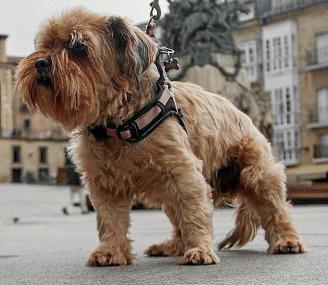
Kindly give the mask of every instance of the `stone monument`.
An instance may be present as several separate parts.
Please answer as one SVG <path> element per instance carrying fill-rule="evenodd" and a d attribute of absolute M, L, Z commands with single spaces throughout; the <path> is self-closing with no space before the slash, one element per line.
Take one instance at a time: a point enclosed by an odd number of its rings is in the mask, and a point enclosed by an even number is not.
<path fill-rule="evenodd" d="M 170 71 L 170 76 L 172 80 L 190 81 L 196 83 L 213 92 L 218 93 L 226 97 L 240 109 L 248 114 L 253 120 L 256 125 L 268 136 L 270 136 L 266 114 L 261 108 L 261 94 L 254 94 L 251 90 L 247 77 L 246 71 L 241 66 L 240 51 L 236 45 L 232 36 L 232 30 L 239 25 L 239 13 L 248 13 L 248 7 L 240 1 L 229 2 L 225 2 L 214 0 L 168 0 L 169 4 L 169 12 L 161 21 L 162 32 L 161 39 L 164 45 L 174 49 L 180 61 L 180 71 Z"/>

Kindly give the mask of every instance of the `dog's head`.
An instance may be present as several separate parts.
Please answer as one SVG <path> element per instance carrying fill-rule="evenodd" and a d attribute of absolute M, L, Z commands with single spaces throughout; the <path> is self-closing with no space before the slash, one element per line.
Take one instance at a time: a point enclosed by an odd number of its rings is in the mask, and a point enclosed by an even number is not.
<path fill-rule="evenodd" d="M 20 62 L 16 74 L 16 84 L 17 90 L 31 110 L 38 109 L 44 114 L 53 118 L 69 130 L 95 122 L 103 112 L 116 112 L 115 108 L 119 108 L 125 94 L 139 89 L 140 78 L 143 73 L 156 58 L 156 46 L 146 34 L 123 19 L 118 17 L 105 17 L 96 15 L 88 11 L 78 8 L 65 13 L 57 18 L 50 19 L 42 28 L 35 40 L 35 51 Z"/>

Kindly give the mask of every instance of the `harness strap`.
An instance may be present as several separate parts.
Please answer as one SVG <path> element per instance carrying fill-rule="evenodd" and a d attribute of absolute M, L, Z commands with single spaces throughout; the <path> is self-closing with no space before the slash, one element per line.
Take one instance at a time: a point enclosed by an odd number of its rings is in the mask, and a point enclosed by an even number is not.
<path fill-rule="evenodd" d="M 151 37 L 154 42 L 158 47 L 158 52 L 155 63 L 159 73 L 159 78 L 157 81 L 158 91 L 155 98 L 121 126 L 117 127 L 112 123 L 108 121 L 107 126 L 99 125 L 92 125 L 88 127 L 89 131 L 94 135 L 96 139 L 104 139 L 110 137 L 117 137 L 125 141 L 132 143 L 140 141 L 151 133 L 166 119 L 171 116 L 175 116 L 183 128 L 187 132 L 183 119 L 183 115 L 180 109 L 178 109 L 175 101 L 173 92 L 171 88 L 171 84 L 166 72 L 172 69 L 179 69 L 178 61 L 176 58 L 172 59 L 173 50 L 163 46 L 161 46 L 155 35 L 156 26 L 156 22 L 161 16 L 161 10 L 157 0 L 154 0 L 151 4 L 152 9 L 150 15 L 151 17 L 147 26 L 146 34 Z M 158 13 L 154 15 L 154 10 Z"/>
<path fill-rule="evenodd" d="M 132 143 L 140 141 L 151 133 L 166 119 L 171 116 L 175 116 L 178 120 L 181 126 L 186 130 L 186 128 L 182 118 L 183 118 L 182 112 L 177 108 L 172 90 L 165 84 L 163 88 L 159 86 L 160 91 L 155 100 L 147 105 L 138 112 L 130 119 L 121 126 L 117 127 L 110 123 L 106 126 L 90 126 L 89 130 L 97 139 L 100 138 L 117 137 L 125 141 Z"/>

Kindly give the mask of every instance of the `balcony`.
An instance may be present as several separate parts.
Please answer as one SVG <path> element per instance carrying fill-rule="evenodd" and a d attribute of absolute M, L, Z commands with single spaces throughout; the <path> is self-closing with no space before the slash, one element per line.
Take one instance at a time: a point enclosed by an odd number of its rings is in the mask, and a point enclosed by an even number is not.
<path fill-rule="evenodd" d="M 324 47 L 319 49 L 315 49 L 311 51 L 307 51 L 306 56 L 306 61 L 307 65 L 306 70 L 309 71 L 321 69 L 326 68 L 328 68 L 328 46 L 326 46 Z"/>
<path fill-rule="evenodd" d="M 309 122 L 310 122 L 307 127 L 310 129 L 323 128 L 328 127 L 328 106 L 325 106 L 317 108 L 317 110 L 309 113 Z"/>
<path fill-rule="evenodd" d="M 286 113 L 286 112 L 279 114 L 279 115 L 275 113 L 275 110 L 273 113 L 273 126 L 275 131 L 282 131 L 288 128 L 294 128 L 300 125 L 300 117 L 301 113 L 299 112 L 290 112 Z"/>
<path fill-rule="evenodd" d="M 28 140 L 50 141 L 66 141 L 68 140 L 68 136 L 62 132 L 61 131 L 53 130 L 43 131 L 39 131 L 28 129 L 1 129 L 0 132 L 2 138 L 7 139 Z"/>
<path fill-rule="evenodd" d="M 301 149 L 297 147 L 288 147 L 284 148 L 284 146 L 280 145 L 279 145 L 275 147 L 276 153 L 278 160 L 284 164 L 286 166 L 291 166 L 298 165 L 299 163 L 301 151 Z"/>
<path fill-rule="evenodd" d="M 272 6 L 271 11 L 268 13 L 271 15 L 275 15 L 283 13 L 285 13 L 306 8 L 312 6 L 325 3 L 328 3 L 328 0 L 288 0 L 282 1 L 272 0 L 271 2 Z"/>
<path fill-rule="evenodd" d="M 314 145 L 314 162 L 317 163 L 324 162 L 328 162 L 328 145 L 318 144 L 320 145 Z"/>

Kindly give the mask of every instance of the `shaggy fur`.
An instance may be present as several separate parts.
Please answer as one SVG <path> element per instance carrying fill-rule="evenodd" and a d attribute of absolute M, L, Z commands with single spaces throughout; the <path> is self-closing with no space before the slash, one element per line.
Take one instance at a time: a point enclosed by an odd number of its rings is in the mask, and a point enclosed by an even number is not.
<path fill-rule="evenodd" d="M 88 131 L 88 125 L 95 123 L 104 124 L 108 118 L 118 125 L 130 117 L 150 100 L 154 94 L 158 74 L 153 64 L 156 56 L 157 47 L 145 33 L 118 17 L 102 17 L 81 9 L 74 9 L 46 23 L 36 38 L 35 52 L 26 57 L 20 64 L 17 71 L 17 90 L 31 109 L 35 108 L 60 123 L 72 133 L 70 152 L 75 163 L 83 176 L 83 181 L 89 190 L 91 199 L 96 210 L 100 244 L 88 259 L 88 266 L 129 265 L 132 261 L 130 244 L 127 235 L 129 224 L 129 209 L 134 198 L 164 209 L 174 228 L 172 239 L 149 247 L 146 251 L 147 255 L 183 256 L 182 264 L 209 264 L 218 263 L 219 259 L 213 249 L 212 230 L 213 204 L 228 198 L 236 199 L 239 203 L 235 228 L 220 245 L 220 249 L 243 245 L 254 238 L 258 227 L 262 226 L 266 231 L 265 237 L 269 245 L 269 253 L 302 253 L 304 250 L 291 219 L 286 198 L 285 175 L 283 166 L 275 161 L 270 145 L 262 134 L 255 127 L 249 117 L 238 110 L 228 101 L 219 95 L 207 92 L 192 83 L 173 82 L 173 88 L 178 106 L 183 110 L 187 134 L 174 117 L 168 119 L 155 131 L 145 139 L 135 144 L 129 144 L 115 137 L 97 141 Z M 51 58 L 51 65 L 40 72 L 34 65 L 39 58 Z"/>

